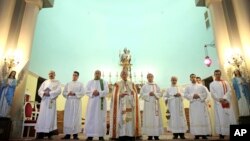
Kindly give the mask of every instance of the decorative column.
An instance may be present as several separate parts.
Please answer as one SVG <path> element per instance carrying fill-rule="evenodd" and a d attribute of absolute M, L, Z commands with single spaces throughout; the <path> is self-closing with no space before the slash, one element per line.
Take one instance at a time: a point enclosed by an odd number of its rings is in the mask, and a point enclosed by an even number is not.
<path fill-rule="evenodd" d="M 230 83 L 231 81 L 231 77 L 230 79 L 231 72 L 228 72 L 228 58 L 232 57 L 234 49 L 235 48 L 237 47 L 237 43 L 240 44 L 240 43 L 232 39 L 232 38 L 236 36 L 233 31 L 228 31 L 228 29 L 233 28 L 230 24 L 230 20 L 228 19 L 230 15 L 227 15 L 230 13 L 225 13 L 226 9 L 224 8 L 227 8 L 226 5 L 223 5 L 223 0 L 208 0 L 207 3 L 207 7 L 208 7 L 211 14 L 213 27 L 215 39 L 216 46 L 221 70 L 223 70 L 224 78 L 226 78 Z M 232 101 L 235 113 L 237 118 L 239 114 L 237 100 L 235 93 L 232 96 Z"/>
<path fill-rule="evenodd" d="M 225 15 L 224 10 L 223 12 L 222 0 L 207 0 L 206 3 L 206 5 L 209 9 L 211 16 L 212 25 L 214 34 L 215 42 L 218 56 L 220 68 L 223 72 L 223 74 L 226 74 L 225 63 L 227 62 L 228 54 L 232 49 L 231 46 L 230 38 L 229 33 L 227 26 Z"/>
<path fill-rule="evenodd" d="M 224 72 L 230 81 L 232 77 L 232 71 L 236 68 L 232 64 L 228 64 L 229 60 L 232 61 L 232 58 L 240 58 L 241 55 L 247 64 L 242 63 L 242 68 L 248 66 L 248 72 L 250 72 L 249 68 L 250 57 L 246 54 L 250 54 L 250 10 L 249 6 L 250 2 L 249 0 L 195 0 L 197 6 L 208 7 L 211 15 L 214 34 L 215 40 L 219 61 L 220 67 Z M 245 70 L 247 69 L 242 69 Z"/>
<path fill-rule="evenodd" d="M 244 76 L 247 78 L 249 86 L 250 86 L 250 6 L 250 1 L 248 0 L 231 0 L 235 14 L 237 24 L 239 35 L 241 42 L 242 47 L 241 45 L 242 54 L 244 58 L 246 65 L 244 69 L 246 69 L 244 73 L 248 75 Z M 239 119 L 239 124 L 250 124 L 250 116 L 240 116 Z"/>
<path fill-rule="evenodd" d="M 0 51 L 1 61 L 3 60 L 2 56 L 4 55 L 5 51 L 5 45 L 7 41 L 9 30 L 11 25 L 11 21 L 14 10 L 15 5 L 16 1 L 17 0 L 1 0 L 0 3 L 0 26 L 1 24 L 0 29 Z"/>
<path fill-rule="evenodd" d="M 245 60 L 247 67 L 249 73 L 250 71 L 250 35 L 250 1 L 248 0 L 232 0 L 232 4 L 235 12 L 235 15 L 237 23 L 238 31 L 239 29 L 239 34 L 242 46 L 242 53 Z"/>
<path fill-rule="evenodd" d="M 235 24 L 235 20 L 234 18 L 230 16 L 234 16 L 234 12 L 229 2 L 229 0 L 196 0 L 196 5 L 199 6 L 207 7 L 209 10 L 211 17 L 212 24 L 214 35 L 217 52 L 219 61 L 219 65 L 222 72 L 223 78 L 224 78 L 229 82 L 231 82 L 230 74 L 228 72 L 228 58 L 232 57 L 234 53 L 235 49 L 241 47 L 241 43 L 239 39 L 238 29 L 237 28 Z M 233 107 L 237 117 L 238 117 L 238 108 L 237 99 L 234 93 L 232 96 Z M 241 52 L 240 49 L 239 52 Z"/>
<path fill-rule="evenodd" d="M 34 34 L 35 27 L 37 19 L 37 16 L 41 8 L 45 8 L 45 6 L 50 7 L 54 6 L 53 5 L 50 0 L 25 0 L 25 7 L 20 27 L 20 31 L 18 37 L 15 50 L 17 56 L 15 57 L 18 59 L 19 63 L 15 68 L 15 69 L 19 74 L 18 76 L 19 82 L 16 88 L 14 96 L 13 103 L 11 110 L 12 127 L 11 138 L 14 139 L 18 139 L 22 137 L 21 133 L 23 132 L 19 129 L 22 129 L 23 117 L 24 96 L 25 94 L 26 82 L 28 70 L 29 61 L 31 52 L 32 45 Z"/>

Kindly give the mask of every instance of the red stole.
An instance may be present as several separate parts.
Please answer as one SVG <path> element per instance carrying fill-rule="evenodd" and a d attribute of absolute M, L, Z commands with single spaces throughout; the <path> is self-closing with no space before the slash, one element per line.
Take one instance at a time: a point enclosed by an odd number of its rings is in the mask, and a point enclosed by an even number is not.
<path fill-rule="evenodd" d="M 226 84 L 223 80 L 219 81 L 221 82 L 223 87 L 223 90 L 224 96 L 227 92 L 227 88 Z M 224 108 L 230 108 L 230 104 L 228 103 L 221 103 L 223 109 Z"/>

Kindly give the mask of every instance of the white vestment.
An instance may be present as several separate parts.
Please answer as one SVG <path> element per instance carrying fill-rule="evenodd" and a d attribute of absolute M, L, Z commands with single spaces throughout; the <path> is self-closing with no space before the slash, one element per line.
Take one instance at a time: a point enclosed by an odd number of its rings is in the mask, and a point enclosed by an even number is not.
<path fill-rule="evenodd" d="M 81 121 L 82 123 L 82 104 L 81 99 L 84 94 L 84 88 L 82 83 L 77 81 L 72 81 L 68 83 L 67 83 L 64 88 L 63 95 L 66 99 L 66 101 L 64 113 L 64 134 L 76 134 L 80 132 L 81 132 L 82 126 Z M 68 95 L 70 92 L 75 93 L 75 96 L 68 96 Z"/>
<path fill-rule="evenodd" d="M 190 85 L 186 87 L 184 94 L 185 98 L 190 101 L 189 111 L 190 123 L 190 133 L 192 133 L 194 135 L 210 135 L 211 133 L 211 128 L 209 116 L 205 101 L 207 99 L 207 95 L 208 95 L 206 90 L 204 87 L 204 86 L 197 84 L 190 84 Z M 200 98 L 196 99 L 193 98 L 194 94 L 198 94 Z"/>
<path fill-rule="evenodd" d="M 143 119 L 142 129 L 142 134 L 144 134 L 150 136 L 157 136 L 162 135 L 164 131 L 162 121 L 161 111 L 160 107 L 159 98 L 163 95 L 160 93 L 160 89 L 157 84 L 151 83 L 146 83 L 141 89 L 141 97 L 144 101 Z M 150 96 L 149 93 L 152 92 L 156 95 L 154 96 Z"/>
<path fill-rule="evenodd" d="M 40 105 L 40 110 L 36 125 L 35 128 L 37 133 L 38 132 L 48 133 L 50 132 L 57 129 L 57 117 L 56 104 L 56 100 L 58 96 L 61 92 L 61 85 L 59 81 L 55 80 L 45 80 L 40 87 L 38 91 L 39 96 L 42 98 Z M 49 92 L 50 96 L 44 96 L 44 92 L 48 89 L 51 91 Z"/>
<path fill-rule="evenodd" d="M 236 121 L 233 109 L 231 102 L 231 89 L 229 85 L 226 81 L 213 81 L 210 85 L 210 90 L 212 97 L 214 100 L 215 119 L 215 125 L 216 133 L 219 134 L 225 135 L 229 135 L 230 125 L 232 124 L 236 124 Z M 223 98 L 227 100 L 230 104 L 229 108 L 223 108 L 221 103 L 219 101 L 220 98 Z"/>
<path fill-rule="evenodd" d="M 103 80 L 103 89 L 101 89 L 101 86 L 100 81 L 102 80 L 92 80 L 88 82 L 86 89 L 86 93 L 89 97 L 86 114 L 86 120 L 84 130 L 85 134 L 89 137 L 102 137 L 105 135 L 106 131 L 106 113 L 107 109 L 106 102 L 106 98 L 105 98 L 109 91 L 108 84 L 107 82 Z M 96 90 L 99 92 L 99 96 L 94 96 L 93 94 L 94 90 Z"/>
<path fill-rule="evenodd" d="M 178 93 L 182 94 L 182 91 L 180 87 L 176 86 L 172 86 L 168 88 L 167 88 L 166 92 L 164 95 L 165 100 L 167 100 L 167 103 L 170 114 L 170 119 L 168 123 L 168 131 L 170 131 L 173 133 L 184 133 L 188 130 L 187 125 L 186 117 L 183 104 L 183 95 L 179 96 L 181 97 L 177 97 L 173 96 L 176 95 Z"/>
<path fill-rule="evenodd" d="M 211 127 L 211 135 L 214 135 L 215 133 L 215 127 L 214 123 L 215 119 L 213 118 L 214 116 L 214 108 L 213 104 L 214 105 L 211 94 L 206 86 L 205 86 L 201 84 L 199 85 L 202 85 L 206 90 L 208 95 L 205 101 L 205 102 L 207 106 L 206 106 L 208 110 L 209 116 Z"/>

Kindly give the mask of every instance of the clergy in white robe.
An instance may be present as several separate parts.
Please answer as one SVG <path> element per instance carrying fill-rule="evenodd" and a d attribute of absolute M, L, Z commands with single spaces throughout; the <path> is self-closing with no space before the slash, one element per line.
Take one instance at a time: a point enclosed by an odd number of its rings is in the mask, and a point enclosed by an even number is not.
<path fill-rule="evenodd" d="M 167 102 L 165 103 L 167 103 L 170 114 L 170 118 L 168 124 L 168 131 L 171 131 L 173 134 L 173 139 L 177 139 L 179 135 L 181 139 L 185 139 L 184 133 L 186 132 L 188 128 L 183 104 L 183 92 L 182 88 L 177 85 L 177 77 L 173 76 L 172 78 L 171 76 L 171 87 L 170 87 L 166 89 L 166 93 L 164 94 L 164 98 Z"/>
<path fill-rule="evenodd" d="M 78 140 L 78 133 L 80 133 L 82 129 L 82 104 L 81 99 L 84 94 L 84 88 L 82 83 L 78 81 L 79 76 L 79 72 L 75 71 L 73 73 L 73 77 L 72 81 L 66 84 L 64 88 L 63 95 L 66 99 L 66 101 L 64 113 L 64 134 L 67 134 L 61 139 L 70 139 L 71 134 L 73 134 L 73 138 Z"/>
<path fill-rule="evenodd" d="M 142 126 L 142 134 L 146 135 L 148 136 L 148 140 L 152 140 L 153 136 L 155 140 L 159 140 L 159 136 L 163 134 L 164 131 L 162 122 L 162 118 L 159 100 L 161 98 L 162 94 L 161 94 L 159 86 L 155 83 L 153 81 L 154 77 L 153 74 L 149 73 L 150 74 L 147 74 L 148 83 L 144 85 L 143 86 L 141 89 L 141 97 L 144 101 L 143 119 Z"/>
<path fill-rule="evenodd" d="M 230 131 L 230 125 L 232 124 L 236 124 L 236 121 L 232 105 L 231 100 L 231 89 L 227 81 L 221 80 L 221 71 L 219 70 L 215 70 L 214 73 L 215 79 L 210 85 L 210 91 L 213 99 L 214 99 L 215 119 L 215 125 L 216 133 L 220 135 L 220 139 L 223 139 L 225 135 L 229 135 Z"/>
<path fill-rule="evenodd" d="M 196 83 L 196 76 L 195 74 L 191 74 L 190 77 L 192 84 L 191 84 L 185 88 L 184 96 L 186 99 L 190 101 L 189 111 L 190 123 L 190 133 L 194 135 L 195 135 L 195 139 L 199 139 L 199 137 L 202 137 L 203 139 L 207 139 L 207 135 L 210 135 L 211 133 L 211 128 L 209 116 L 205 101 L 207 98 L 207 94 L 208 96 L 206 89 L 201 85 Z"/>
<path fill-rule="evenodd" d="M 205 102 L 207 106 L 206 106 L 208 110 L 209 116 L 211 127 L 211 135 L 214 135 L 215 134 L 215 130 L 214 125 L 215 127 L 214 122 L 214 117 L 213 119 L 214 115 L 214 111 L 213 104 L 214 104 L 212 99 L 211 94 L 207 87 L 205 86 L 203 81 L 202 81 L 200 77 L 196 77 L 197 83 L 203 86 L 206 90 L 208 95 L 205 101 Z"/>
<path fill-rule="evenodd" d="M 141 135 L 141 126 L 139 102 L 138 97 L 135 86 L 131 81 L 127 80 L 128 75 L 127 71 L 123 70 L 120 75 L 122 79 L 122 80 L 116 83 L 114 87 L 111 103 L 110 120 L 110 137 L 113 138 L 118 138 L 119 136 L 119 140 L 132 140 L 136 137 L 140 137 Z"/>
<path fill-rule="evenodd" d="M 209 91 L 206 86 L 205 87 L 200 77 L 196 77 L 197 83 L 198 84 L 202 85 L 206 90 L 208 95 L 207 96 L 206 100 L 205 101 L 207 105 L 207 107 L 212 106 L 210 105 L 211 99 L 211 95 Z"/>
<path fill-rule="evenodd" d="M 94 80 L 90 80 L 87 85 L 86 88 L 86 95 L 89 96 L 88 105 L 87 103 L 86 120 L 84 130 L 85 133 L 88 138 L 86 139 L 89 140 L 93 140 L 93 137 L 99 137 L 99 140 L 104 140 L 104 136 L 106 132 L 106 113 L 107 109 L 106 102 L 106 97 L 109 91 L 108 84 L 107 82 L 102 79 L 100 79 L 101 75 L 101 72 L 98 70 L 96 70 L 94 76 L 95 74 L 95 76 Z"/>
<path fill-rule="evenodd" d="M 52 131 L 56 130 L 57 128 L 57 117 L 56 104 L 56 100 L 58 96 L 61 92 L 61 85 L 59 81 L 57 80 L 55 80 L 55 73 L 54 71 L 50 71 L 49 74 L 49 79 L 44 81 L 41 85 L 38 91 L 38 94 L 41 98 L 40 109 L 39 114 L 35 128 L 37 133 L 38 133 L 37 138 L 39 139 L 43 139 L 44 135 L 44 133 L 48 133 L 48 137 L 51 138 L 52 136 Z"/>
<path fill-rule="evenodd" d="M 207 105 L 208 108 L 211 109 L 210 106 L 211 108 L 211 95 L 207 87 L 205 86 L 204 85 L 200 77 L 196 77 L 197 83 L 198 84 L 202 85 L 206 90 L 208 95 L 207 96 L 206 100 L 205 101 Z"/>

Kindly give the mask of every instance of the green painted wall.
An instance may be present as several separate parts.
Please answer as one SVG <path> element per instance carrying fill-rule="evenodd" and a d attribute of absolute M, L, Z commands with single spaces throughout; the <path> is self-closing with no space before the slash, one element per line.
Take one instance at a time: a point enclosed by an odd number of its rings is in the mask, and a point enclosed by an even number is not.
<path fill-rule="evenodd" d="M 170 78 L 173 74 L 179 77 L 179 83 L 184 84 L 190 83 L 189 78 L 189 73 L 195 73 L 203 78 L 212 75 L 214 70 L 218 68 L 217 54 L 215 48 L 208 48 L 209 55 L 213 60 L 212 66 L 208 68 L 203 63 L 205 55 L 203 47 L 205 43 L 209 43 L 213 41 L 213 34 L 211 28 L 206 30 L 204 20 L 204 12 L 208 9 L 195 6 L 195 0 L 55 0 L 54 8 L 41 9 L 38 17 L 33 46 L 30 65 L 30 71 L 36 73 L 41 76 L 47 78 L 48 71 L 52 69 L 56 71 L 57 77 L 63 84 L 71 80 L 72 72 L 77 69 L 80 73 L 80 79 L 85 85 L 93 76 L 94 70 L 99 69 L 105 72 L 104 78 L 108 81 L 108 73 L 112 72 L 112 82 L 116 80 L 116 73 L 120 72 L 119 59 L 119 52 L 125 47 L 131 50 L 133 67 L 131 72 L 137 74 L 137 80 L 140 80 L 140 73 L 154 72 L 155 76 L 155 81 L 163 88 L 170 86 Z"/>

